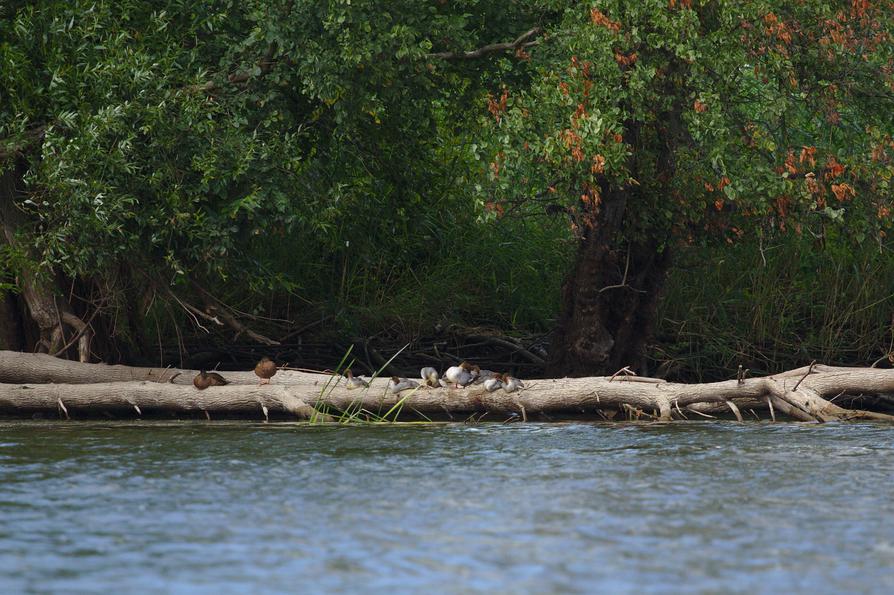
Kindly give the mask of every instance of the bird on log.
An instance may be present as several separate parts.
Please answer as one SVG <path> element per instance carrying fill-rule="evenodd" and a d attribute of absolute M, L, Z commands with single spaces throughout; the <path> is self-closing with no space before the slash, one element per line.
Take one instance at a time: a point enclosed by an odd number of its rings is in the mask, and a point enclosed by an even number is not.
<path fill-rule="evenodd" d="M 271 379 L 277 372 L 277 364 L 265 355 L 257 364 L 254 369 L 254 373 L 258 376 L 260 380 L 259 385 L 269 384 Z"/>
<path fill-rule="evenodd" d="M 211 386 L 223 386 L 230 383 L 219 374 L 214 372 L 209 373 L 202 369 L 199 374 L 194 377 L 193 384 L 198 390 L 203 390 Z"/>

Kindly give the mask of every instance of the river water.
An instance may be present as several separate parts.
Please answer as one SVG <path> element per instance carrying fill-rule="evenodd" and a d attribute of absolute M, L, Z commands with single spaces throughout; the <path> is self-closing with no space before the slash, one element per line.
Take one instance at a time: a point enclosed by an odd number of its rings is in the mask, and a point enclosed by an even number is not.
<path fill-rule="evenodd" d="M 662 424 L 512 424 L 315 427 L 288 424 L 204 423 L 96 423 L 0 422 L 0 592 L 186 592 L 190 593 L 341 592 L 517 593 L 526 592 L 892 593 L 894 585 L 894 428 L 878 425 L 697 422 Z"/>

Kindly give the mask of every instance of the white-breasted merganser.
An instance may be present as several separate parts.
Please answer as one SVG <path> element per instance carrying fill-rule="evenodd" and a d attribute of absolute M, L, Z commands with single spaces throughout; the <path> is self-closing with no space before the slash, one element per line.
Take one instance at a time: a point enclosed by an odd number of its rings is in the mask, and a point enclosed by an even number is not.
<path fill-rule="evenodd" d="M 472 365 L 464 361 L 458 366 L 453 366 L 447 369 L 443 378 L 455 384 L 456 388 L 468 386 L 474 379 L 472 371 Z"/>
<path fill-rule="evenodd" d="M 507 374 L 503 374 L 503 387 L 506 392 L 514 392 L 521 388 L 525 388 L 523 382 L 517 378 L 514 377 Z"/>
<path fill-rule="evenodd" d="M 424 384 L 430 387 L 436 387 L 440 386 L 438 373 L 436 369 L 432 367 L 425 367 L 421 369 L 420 374 Z"/>
<path fill-rule="evenodd" d="M 483 384 L 485 389 L 489 392 L 493 392 L 503 387 L 502 376 L 501 374 L 494 373 L 493 375 L 484 380 Z"/>
<path fill-rule="evenodd" d="M 400 378 L 396 376 L 392 376 L 388 383 L 388 390 L 393 393 L 396 394 L 404 390 L 419 388 L 419 383 L 413 380 L 404 378 Z"/>
<path fill-rule="evenodd" d="M 368 382 L 359 377 L 354 377 L 351 369 L 349 367 L 345 372 L 346 383 L 346 387 L 348 390 L 360 388 L 368 388 L 369 386 Z"/>

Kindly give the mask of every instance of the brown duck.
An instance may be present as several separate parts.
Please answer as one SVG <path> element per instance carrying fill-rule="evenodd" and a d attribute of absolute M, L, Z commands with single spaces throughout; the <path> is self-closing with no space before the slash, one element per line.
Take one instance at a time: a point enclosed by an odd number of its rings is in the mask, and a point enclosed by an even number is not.
<path fill-rule="evenodd" d="M 269 384 L 271 379 L 277 372 L 277 366 L 270 358 L 265 356 L 257 364 L 253 372 L 260 378 L 260 385 Z"/>
<path fill-rule="evenodd" d="M 227 385 L 229 382 L 223 378 L 220 374 L 214 372 L 208 373 L 203 368 L 199 374 L 194 377 L 193 382 L 194 386 L 199 390 L 203 390 L 211 386 L 220 386 Z"/>

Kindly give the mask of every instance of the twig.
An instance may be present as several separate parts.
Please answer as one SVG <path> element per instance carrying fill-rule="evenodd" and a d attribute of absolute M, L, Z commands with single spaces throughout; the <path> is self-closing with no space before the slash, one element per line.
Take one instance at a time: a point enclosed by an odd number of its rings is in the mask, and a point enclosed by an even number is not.
<path fill-rule="evenodd" d="M 194 281 L 190 285 L 202 296 L 209 311 L 216 311 L 226 324 L 237 332 L 237 336 L 244 333 L 255 341 L 271 346 L 277 346 L 281 343 L 254 331 L 237 320 L 235 316 L 231 314 L 227 306 Z M 218 324 L 224 325 L 215 318 Z M 206 317 L 210 318 L 207 314 Z"/>
<path fill-rule="evenodd" d="M 687 407 L 687 410 L 701 416 L 706 417 L 704 418 L 716 419 L 716 416 L 715 416 L 705 413 L 699 411 L 690 407 Z"/>
<path fill-rule="evenodd" d="M 631 370 L 628 365 L 624 367 L 617 371 L 610 377 L 609 382 L 613 381 L 619 374 L 624 373 L 625 375 L 629 375 L 636 376 L 636 373 Z"/>
<path fill-rule="evenodd" d="M 297 335 L 299 335 L 312 328 L 323 323 L 334 316 L 328 315 L 313 322 L 307 324 L 295 330 L 290 332 L 284 336 L 279 339 L 281 343 Z"/>
<path fill-rule="evenodd" d="M 795 392 L 803 380 L 810 374 L 811 374 L 816 363 L 816 360 L 813 360 L 808 368 L 807 372 L 801 377 L 793 388 L 791 392 Z"/>
<path fill-rule="evenodd" d="M 502 346 L 510 349 L 524 356 L 532 362 L 539 365 L 545 365 L 545 360 L 527 350 L 523 347 L 508 340 L 497 337 L 491 337 L 479 335 L 467 335 L 468 340 L 469 339 L 481 341 L 486 344 L 492 344 Z"/>
<path fill-rule="evenodd" d="M 894 352 L 889 352 L 887 353 L 886 353 L 881 357 L 873 362 L 870 366 L 870 368 L 875 368 L 878 364 L 887 359 L 891 362 L 891 358 L 894 357 Z"/>
<path fill-rule="evenodd" d="M 242 332 L 257 342 L 272 346 L 280 345 L 279 341 L 274 340 L 254 331 L 240 322 L 223 307 L 219 308 L 209 303 L 208 310 L 217 309 L 220 317 L 237 333 L 237 338 Z"/>
<path fill-rule="evenodd" d="M 628 245 L 625 268 L 621 283 L 602 287 L 598 293 L 601 293 L 610 289 L 627 288 L 638 293 L 646 293 L 646 291 L 635 288 L 629 285 L 627 281 L 630 259 L 630 248 Z"/>
<path fill-rule="evenodd" d="M 637 421 L 641 415 L 646 415 L 645 412 L 638 408 L 636 408 L 627 403 L 622 403 L 623 409 L 627 412 L 628 420 L 632 419 L 635 414 Z"/>
<path fill-rule="evenodd" d="M 527 423 L 527 419 L 526 410 L 523 404 L 517 399 L 515 399 L 515 403 L 519 408 L 521 412 L 522 416 L 522 421 Z"/>
<path fill-rule="evenodd" d="M 78 330 L 75 334 L 66 344 L 55 352 L 50 355 L 56 357 L 65 352 L 78 341 L 81 337 L 90 327 L 93 320 L 99 311 L 99 307 L 96 307 L 86 323 L 74 314 L 66 313 L 62 314 L 62 318 L 60 322 L 66 322 Z M 76 323 L 73 319 L 77 319 Z M 95 336 L 95 331 L 92 332 Z"/>
<path fill-rule="evenodd" d="M 772 399 L 770 396 L 766 396 L 772 421 L 776 423 L 776 418 L 773 404 Z"/>
<path fill-rule="evenodd" d="M 197 327 L 210 334 L 210 331 L 198 321 L 198 315 L 210 321 L 222 326 L 223 324 L 220 320 L 215 317 L 212 317 L 191 305 L 182 301 L 171 291 L 168 292 L 187 313 L 191 315 Z"/>
<path fill-rule="evenodd" d="M 830 403 L 834 402 L 834 400 L 835 400 L 842 396 L 847 392 L 845 391 L 841 391 L 839 394 L 829 400 Z"/>

